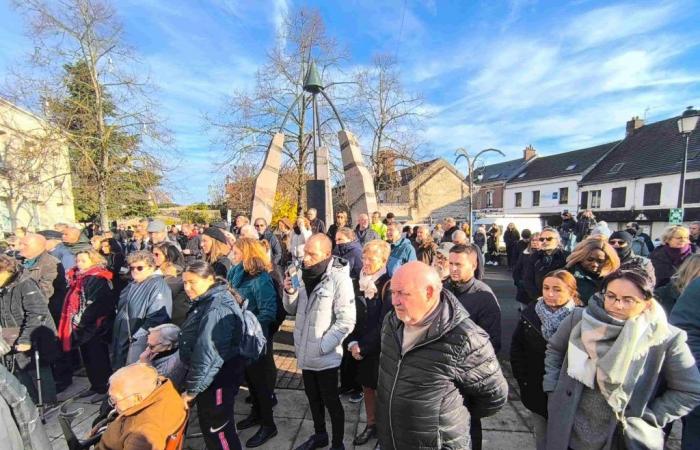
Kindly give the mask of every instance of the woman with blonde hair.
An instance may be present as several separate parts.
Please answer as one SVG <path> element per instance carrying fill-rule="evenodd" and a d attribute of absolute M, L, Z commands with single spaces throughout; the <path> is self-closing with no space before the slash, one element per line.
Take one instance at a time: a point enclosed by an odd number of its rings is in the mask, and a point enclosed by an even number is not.
<path fill-rule="evenodd" d="M 113 286 L 113 274 L 106 266 L 107 260 L 95 250 L 90 249 L 76 253 L 76 266 L 68 271 L 69 289 L 64 302 L 58 329 L 58 335 L 65 358 L 69 358 L 68 353 L 74 348 L 79 348 L 90 384 L 90 389 L 79 397 L 94 395 L 91 401 L 95 402 L 102 401 L 106 396 L 109 377 L 112 373 L 108 345 L 112 322 L 114 318 L 117 296 Z"/>
<path fill-rule="evenodd" d="M 568 256 L 565 268 L 576 278 L 578 292 L 583 305 L 586 305 L 591 296 L 599 291 L 602 282 L 605 277 L 619 268 L 620 264 L 619 258 L 616 251 L 607 241 L 607 237 L 602 235 L 596 235 L 594 236 L 589 236 L 578 244 L 572 253 Z"/>
<path fill-rule="evenodd" d="M 297 220 L 295 225 L 291 234 L 289 249 L 292 256 L 292 262 L 300 266 L 303 260 L 305 243 L 312 234 L 310 221 L 306 217 L 300 216 Z"/>
<path fill-rule="evenodd" d="M 693 254 L 687 258 L 681 266 L 669 285 L 673 285 L 680 294 L 671 311 L 669 322 L 686 332 L 688 339 L 687 343 L 695 359 L 696 365 L 700 370 L 700 254 Z M 695 449 L 700 441 L 700 407 L 696 407 L 690 414 L 683 418 L 683 428 L 681 450 Z"/>
<path fill-rule="evenodd" d="M 689 230 L 685 226 L 675 225 L 666 228 L 661 237 L 662 245 L 656 248 L 649 257 L 655 269 L 656 281 L 656 287 L 660 287 L 670 282 L 671 278 L 685 260 L 687 258 L 697 251 L 697 247 L 690 242 Z"/>
<path fill-rule="evenodd" d="M 232 251 L 234 264 L 229 271 L 227 278 L 231 286 L 237 290 L 247 303 L 247 309 L 257 317 L 268 343 L 272 342 L 273 327 L 277 319 L 278 293 L 270 274 L 272 270 L 272 263 L 266 248 L 261 241 L 249 238 L 240 238 L 234 243 Z M 252 408 L 248 417 L 238 422 L 237 427 L 242 430 L 258 425 L 259 429 L 246 443 L 246 447 L 258 447 L 277 434 L 277 430 L 273 417 L 274 388 L 276 376 L 276 371 L 272 351 L 272 345 L 267 345 L 265 354 L 245 368 L 245 377 L 251 394 Z"/>
<path fill-rule="evenodd" d="M 201 244 L 205 261 L 209 263 L 215 271 L 216 275 L 225 278 L 232 264 L 231 260 L 228 258 L 228 254 L 232 251 L 224 232 L 220 228 L 214 227 L 209 227 L 204 230 L 201 239 Z"/>
<path fill-rule="evenodd" d="M 514 376 L 518 383 L 523 404 L 532 414 L 537 450 L 545 450 L 547 412 L 547 397 L 542 387 L 545 370 L 544 364 L 547 341 L 557 330 L 562 321 L 574 311 L 575 307 L 580 305 L 576 281 L 573 275 L 564 269 L 559 269 L 547 274 L 543 282 L 542 296 L 536 301 L 529 304 L 522 312 L 512 338 L 510 359 Z"/>

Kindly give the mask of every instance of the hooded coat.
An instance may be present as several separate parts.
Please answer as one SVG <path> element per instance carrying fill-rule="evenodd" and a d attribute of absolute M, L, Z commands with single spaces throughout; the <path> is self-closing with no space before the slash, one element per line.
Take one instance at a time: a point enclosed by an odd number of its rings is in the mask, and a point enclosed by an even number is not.
<path fill-rule="evenodd" d="M 171 291 L 164 277 L 160 275 L 155 274 L 140 283 L 131 282 L 122 290 L 118 303 L 113 334 L 113 368 L 117 370 L 125 365 L 136 361 L 137 357 L 145 350 L 147 337 L 149 328 L 169 322 L 172 314 L 172 296 Z"/>
<path fill-rule="evenodd" d="M 394 450 L 431 449 L 470 449 L 470 416 L 486 417 L 497 413 L 507 401 L 508 387 L 487 334 L 470 319 L 469 315 L 450 292 L 442 289 L 436 317 L 423 338 L 402 356 L 402 346 L 404 325 L 392 310 L 385 318 L 381 334 L 381 351 L 376 410 L 378 435 L 382 449 Z"/>

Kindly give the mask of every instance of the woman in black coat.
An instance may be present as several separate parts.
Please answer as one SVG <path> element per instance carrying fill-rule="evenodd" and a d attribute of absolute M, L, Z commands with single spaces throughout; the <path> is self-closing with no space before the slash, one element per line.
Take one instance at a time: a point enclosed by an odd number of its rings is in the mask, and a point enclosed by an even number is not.
<path fill-rule="evenodd" d="M 533 233 L 530 238 L 529 245 L 518 256 L 518 258 L 512 273 L 514 283 L 517 289 L 516 294 L 516 301 L 524 305 L 528 304 L 536 299 L 536 297 L 531 297 L 525 287 L 524 280 L 528 279 L 529 275 L 533 275 L 529 272 L 532 270 L 531 259 L 538 250 L 540 246 L 539 237 L 539 233 Z M 525 234 L 526 229 L 522 234 Z"/>
<path fill-rule="evenodd" d="M 38 392 L 35 385 L 36 375 L 36 355 L 40 360 L 39 369 L 42 381 L 41 387 L 44 403 L 54 403 L 56 399 L 56 388 L 50 364 L 58 357 L 58 350 L 55 325 L 48 309 L 48 302 L 38 285 L 32 278 L 23 275 L 22 270 L 15 259 L 5 255 L 0 255 L 0 324 L 3 338 L 12 347 L 13 351 L 4 357 L 4 362 L 7 367 L 13 369 L 14 374 L 27 389 L 33 401 L 38 404 Z"/>
<path fill-rule="evenodd" d="M 513 373 L 519 385 L 521 399 L 525 407 L 532 412 L 532 418 L 534 425 L 537 450 L 545 450 L 547 409 L 547 396 L 543 393 L 542 383 L 545 372 L 544 363 L 547 340 L 555 331 L 563 319 L 570 314 L 579 302 L 575 278 L 565 270 L 557 270 L 547 275 L 543 282 L 542 296 L 523 310 L 512 338 L 511 349 L 511 362 Z"/>
<path fill-rule="evenodd" d="M 121 269 L 125 267 L 126 259 L 121 247 L 116 239 L 112 238 L 108 238 L 101 241 L 100 253 L 104 256 L 107 262 L 105 267 L 112 272 L 113 276 L 112 281 L 114 290 L 118 296 L 125 283 L 121 280 Z M 65 268 L 66 271 L 72 268 Z"/>
<path fill-rule="evenodd" d="M 512 269 L 514 266 L 518 257 L 517 250 L 518 243 L 520 239 L 520 234 L 516 227 L 514 223 L 509 223 L 503 237 L 506 247 L 507 258 L 508 268 Z"/>
<path fill-rule="evenodd" d="M 390 252 L 390 247 L 386 242 L 379 240 L 374 240 L 365 244 L 362 253 L 363 265 L 359 281 L 359 288 L 363 295 L 363 299 L 357 301 L 358 311 L 356 321 L 356 339 L 348 343 L 347 347 L 353 358 L 359 362 L 358 373 L 358 380 L 363 389 L 367 419 L 366 427 L 353 441 L 354 445 L 363 445 L 376 436 L 376 422 L 375 415 L 376 393 L 379 369 L 379 359 L 381 343 L 381 329 L 384 318 L 392 307 L 391 303 L 390 278 L 386 271 L 386 265 Z"/>
<path fill-rule="evenodd" d="M 665 229 L 661 237 L 662 245 L 653 250 L 649 257 L 655 269 L 656 283 L 656 288 L 663 286 L 669 283 L 672 277 L 681 265 L 689 256 L 697 251 L 697 247 L 690 242 L 688 229 L 679 225 L 677 226 L 671 226 Z"/>

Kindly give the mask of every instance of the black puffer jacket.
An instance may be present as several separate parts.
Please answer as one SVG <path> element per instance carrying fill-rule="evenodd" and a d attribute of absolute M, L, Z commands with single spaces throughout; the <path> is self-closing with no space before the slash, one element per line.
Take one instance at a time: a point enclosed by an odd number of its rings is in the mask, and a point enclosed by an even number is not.
<path fill-rule="evenodd" d="M 523 280 L 524 286 L 530 298 L 535 299 L 540 298 L 542 291 L 542 286 L 545 276 L 550 272 L 559 269 L 564 268 L 566 264 L 566 259 L 570 254 L 561 248 L 557 248 L 549 255 L 539 249 L 530 259 L 530 268 L 525 271 L 528 278 Z"/>
<path fill-rule="evenodd" d="M 49 311 L 46 299 L 38 284 L 31 278 L 19 272 L 8 284 L 0 289 L 0 326 L 7 329 L 15 328 L 18 334 L 16 340 L 7 343 L 13 347 L 19 344 L 31 344 L 31 351 L 14 353 L 14 358 L 19 368 L 24 369 L 32 363 L 33 350 L 37 349 L 39 353 L 41 364 L 53 362 L 58 355 L 58 344 L 55 325 Z"/>
<path fill-rule="evenodd" d="M 179 341 L 180 358 L 183 364 L 188 367 L 184 389 L 190 394 L 196 395 L 207 389 L 225 362 L 237 357 L 242 334 L 243 314 L 224 282 L 213 286 L 205 293 L 194 300 L 186 319 L 182 325 Z"/>
<path fill-rule="evenodd" d="M 541 331 L 541 321 L 535 310 L 536 302 L 532 302 L 522 312 L 512 338 L 510 358 L 513 374 L 519 385 L 522 403 L 527 409 L 543 417 L 547 418 L 547 398 L 541 385 L 545 374 L 544 361 L 547 342 Z"/>
<path fill-rule="evenodd" d="M 507 400 L 508 386 L 486 333 L 471 321 L 468 314 L 451 293 L 443 289 L 437 315 L 424 338 L 402 356 L 403 324 L 393 311 L 388 314 L 382 327 L 380 368 L 378 385 L 377 426 L 382 449 L 395 450 L 428 449 L 470 449 L 469 433 L 470 415 L 485 417 L 497 413 Z"/>

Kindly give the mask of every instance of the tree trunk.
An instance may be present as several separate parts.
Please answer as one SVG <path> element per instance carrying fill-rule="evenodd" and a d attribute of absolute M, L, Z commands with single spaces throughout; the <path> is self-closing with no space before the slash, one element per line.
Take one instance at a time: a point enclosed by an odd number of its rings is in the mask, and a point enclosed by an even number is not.
<path fill-rule="evenodd" d="M 103 231 L 109 230 L 108 204 L 107 191 L 107 184 L 105 179 L 101 178 L 97 183 L 98 195 L 98 199 L 100 227 Z"/>

